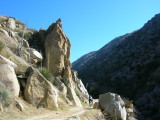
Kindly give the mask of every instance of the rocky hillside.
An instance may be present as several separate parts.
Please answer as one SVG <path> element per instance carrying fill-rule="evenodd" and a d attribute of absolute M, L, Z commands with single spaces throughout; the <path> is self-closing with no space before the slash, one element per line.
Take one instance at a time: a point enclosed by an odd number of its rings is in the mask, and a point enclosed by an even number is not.
<path fill-rule="evenodd" d="M 27 28 L 22 22 L 16 19 L 11 17 L 1 16 L 0 19 L 0 81 L 0 111 L 4 111 L 2 110 L 12 103 L 8 101 L 10 101 L 13 97 L 13 105 L 15 102 L 17 107 L 22 111 L 25 109 L 23 104 L 18 101 L 19 98 L 29 103 L 38 108 L 46 108 L 56 110 L 69 106 L 77 106 L 82 107 L 81 101 L 88 103 L 88 93 L 80 79 L 77 78 L 77 72 L 72 70 L 71 71 L 70 54 L 70 42 L 64 32 L 62 28 L 61 20 L 59 19 L 54 23 L 46 30 L 42 29 L 39 31 Z"/>
<path fill-rule="evenodd" d="M 159 90 L 160 88 L 160 49 L 160 14 L 158 14 L 150 20 L 140 29 L 129 34 L 124 35 L 116 38 L 107 44 L 99 50 L 95 52 L 92 52 L 83 56 L 79 59 L 73 63 L 73 69 L 78 70 L 79 76 L 83 81 L 86 85 L 88 82 L 91 92 L 94 97 L 98 97 L 100 93 L 111 92 L 115 92 L 121 95 L 129 98 L 133 100 L 138 109 L 141 113 L 141 117 L 138 119 L 148 119 L 155 120 L 160 119 L 159 112 L 160 114 L 160 110 L 158 106 L 160 106 L 159 102 L 160 94 Z"/>

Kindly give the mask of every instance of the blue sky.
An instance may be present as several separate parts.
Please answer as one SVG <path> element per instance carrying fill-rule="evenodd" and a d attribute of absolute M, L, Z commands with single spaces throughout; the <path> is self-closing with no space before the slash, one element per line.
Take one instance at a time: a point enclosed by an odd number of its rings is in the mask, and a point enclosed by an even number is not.
<path fill-rule="evenodd" d="M 127 33 L 131 32 L 140 28 L 150 19 L 156 14 L 160 13 L 160 0 L 101 0 L 22 0 L 1 0 L 0 15 L 11 16 L 16 18 L 20 20 L 25 23 L 28 22 L 28 27 L 33 28 L 38 30 L 42 27 L 47 29 L 50 24 L 54 22 L 59 18 L 63 19 L 62 20 L 63 28 L 66 34 L 70 40 L 72 45 L 71 50 L 71 60 L 72 62 L 80 57 L 85 54 L 89 52 L 97 50 L 114 38 Z"/>

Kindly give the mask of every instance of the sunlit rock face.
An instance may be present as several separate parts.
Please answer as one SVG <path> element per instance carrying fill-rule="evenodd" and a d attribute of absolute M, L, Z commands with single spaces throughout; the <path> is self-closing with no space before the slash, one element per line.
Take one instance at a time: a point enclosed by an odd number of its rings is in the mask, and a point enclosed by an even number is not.
<path fill-rule="evenodd" d="M 12 96 L 17 97 L 19 96 L 20 88 L 17 78 L 17 76 L 16 76 L 14 68 L 16 67 L 16 64 L 11 61 L 8 59 L 0 55 L 0 89 L 6 90 L 5 89 L 9 91 L 10 92 Z"/>
<path fill-rule="evenodd" d="M 45 58 L 46 56 L 45 63 L 45 67 L 52 73 L 54 77 L 58 76 L 62 76 L 62 80 L 67 88 L 67 97 L 70 98 L 68 99 L 74 103 L 72 104 L 74 104 L 78 106 L 82 106 L 79 99 L 76 94 L 74 88 L 73 83 L 71 70 L 70 55 L 70 47 L 71 47 L 69 39 L 66 36 L 62 28 L 61 20 L 60 19 L 58 20 L 50 26 L 46 32 L 46 37 L 44 45 L 45 51 Z"/>

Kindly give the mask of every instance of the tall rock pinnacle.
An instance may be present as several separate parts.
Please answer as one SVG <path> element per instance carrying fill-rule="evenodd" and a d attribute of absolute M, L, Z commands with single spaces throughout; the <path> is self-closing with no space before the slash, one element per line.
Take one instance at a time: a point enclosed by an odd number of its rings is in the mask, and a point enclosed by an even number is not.
<path fill-rule="evenodd" d="M 71 45 L 69 40 L 62 29 L 61 19 L 58 19 L 57 21 L 50 26 L 46 32 L 47 32 L 46 38 L 45 41 L 45 55 L 46 57 L 45 62 L 45 66 L 55 77 L 58 76 L 62 76 L 62 80 L 67 88 L 67 95 L 66 95 L 69 99 L 73 103 L 78 106 L 82 106 L 79 99 L 76 94 L 74 90 L 74 89 L 71 70 L 70 53 L 70 49 Z"/>

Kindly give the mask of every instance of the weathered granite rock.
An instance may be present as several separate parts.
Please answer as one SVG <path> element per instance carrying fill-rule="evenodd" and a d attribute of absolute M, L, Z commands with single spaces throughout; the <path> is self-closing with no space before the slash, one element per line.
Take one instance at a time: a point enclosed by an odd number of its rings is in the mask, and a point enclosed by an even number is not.
<path fill-rule="evenodd" d="M 70 53 L 70 44 L 69 40 L 64 33 L 62 29 L 59 25 L 60 24 L 55 23 L 51 25 L 47 31 L 48 34 L 47 34 L 45 42 L 45 48 L 46 58 L 45 62 L 46 68 L 50 69 L 48 70 L 55 76 L 64 74 L 63 73 L 63 69 L 68 66 L 70 67 L 70 63 L 69 59 Z"/>
<path fill-rule="evenodd" d="M 9 35 L 7 31 L 1 28 L 0 27 L 0 32 L 6 35 L 6 37 L 9 37 Z"/>
<path fill-rule="evenodd" d="M 62 76 L 64 83 L 67 88 L 67 95 L 66 95 L 69 99 L 71 101 L 76 105 L 78 106 L 82 106 L 80 101 L 75 92 L 73 84 L 71 69 L 71 65 L 69 57 L 70 57 L 70 47 L 71 47 L 69 39 L 66 36 L 63 30 L 62 31 L 62 26 L 60 21 L 58 20 L 57 22 L 52 24 L 48 29 L 46 32 L 45 46 L 45 57 L 46 55 L 45 64 L 46 68 L 54 75 L 52 76 Z"/>
<path fill-rule="evenodd" d="M 59 77 L 55 77 L 54 79 L 54 83 L 53 83 L 58 89 L 60 91 L 65 95 L 67 94 L 67 89 L 63 82 L 61 82 L 61 78 Z"/>
<path fill-rule="evenodd" d="M 24 107 L 20 101 L 16 100 L 16 106 L 20 111 L 24 111 Z"/>
<path fill-rule="evenodd" d="M 119 119 L 126 120 L 126 117 L 127 115 L 124 102 L 119 95 L 112 93 L 108 92 L 110 93 L 101 94 L 99 97 L 99 104 L 101 109 L 106 111 L 106 112 L 110 114 L 110 116 L 114 119 Z"/>
<path fill-rule="evenodd" d="M 78 75 L 77 71 L 72 70 L 71 73 L 72 71 L 72 78 L 75 84 L 75 89 L 78 89 L 80 91 L 79 98 L 84 102 L 88 103 L 89 95 L 89 94 L 81 80 L 82 79 L 78 79 L 77 75 L 78 77 Z"/>
<path fill-rule="evenodd" d="M 15 73 L 14 68 L 15 67 L 17 66 L 11 61 L 4 57 L 0 55 L 0 84 L 3 84 L 1 85 L 0 86 L 3 86 L 3 88 L 7 89 L 13 96 L 17 97 L 19 95 L 20 87 Z"/>
<path fill-rule="evenodd" d="M 4 57 L 1 55 L 0 56 L 0 63 L 3 64 L 7 64 L 13 67 L 14 68 L 18 67 L 17 66 L 17 65 L 8 59 Z"/>
<path fill-rule="evenodd" d="M 8 20 L 7 24 L 8 28 L 11 28 L 9 29 L 14 30 L 16 28 L 15 19 L 13 18 L 8 18 Z"/>
<path fill-rule="evenodd" d="M 37 60 L 37 62 L 39 62 L 43 60 L 43 58 L 41 54 L 42 53 L 40 53 L 36 50 L 32 48 L 27 48 L 27 50 L 30 54 L 30 57 Z"/>
<path fill-rule="evenodd" d="M 58 99 L 57 89 L 41 75 L 36 69 L 32 68 L 30 68 L 30 73 L 28 77 L 27 82 L 24 93 L 25 99 L 30 103 L 38 107 L 41 106 L 51 109 L 53 109 L 57 110 L 58 108 L 57 97 Z"/>

